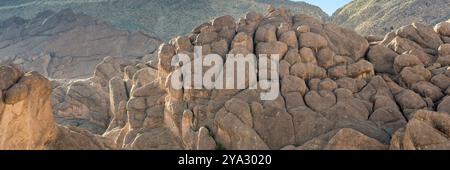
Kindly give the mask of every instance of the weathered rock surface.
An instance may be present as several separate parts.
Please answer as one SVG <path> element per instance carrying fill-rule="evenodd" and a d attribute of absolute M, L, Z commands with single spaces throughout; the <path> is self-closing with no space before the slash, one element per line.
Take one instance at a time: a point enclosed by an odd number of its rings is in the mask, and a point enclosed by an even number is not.
<path fill-rule="evenodd" d="M 70 82 L 54 81 L 53 109 L 56 115 L 76 118 L 80 127 L 91 130 L 82 132 L 69 128 L 60 128 L 52 122 L 48 123 L 53 130 L 41 130 L 55 135 L 45 139 L 55 147 L 42 147 L 37 149 L 75 148 L 76 138 L 88 138 L 88 148 L 139 149 L 186 149 L 190 150 L 219 149 L 325 149 L 340 150 L 345 149 L 360 150 L 409 149 L 448 149 L 448 132 L 450 69 L 438 61 L 440 55 L 446 56 L 448 51 L 444 41 L 439 38 L 444 34 L 427 26 L 414 23 L 388 34 L 383 41 L 370 45 L 365 38 L 351 31 L 302 15 L 294 15 L 288 10 L 271 8 L 266 16 L 250 12 L 238 22 L 229 16 L 219 17 L 193 30 L 190 36 L 180 36 L 159 47 L 156 53 L 158 61 L 125 60 L 121 58 L 106 57 L 97 67 L 93 76 L 89 79 Z M 170 62 L 175 54 L 193 54 L 195 44 L 205 48 L 203 54 L 218 53 L 223 59 L 229 59 L 226 54 L 244 53 L 249 54 L 280 54 L 279 77 L 269 77 L 280 82 L 274 88 L 280 92 L 273 100 L 263 100 L 259 97 L 267 90 L 261 87 L 238 89 L 175 88 L 171 85 L 177 70 Z M 13 68 L 5 67 L 0 70 L 0 87 L 7 89 L 1 91 L 0 110 L 10 110 L 11 104 L 27 100 L 35 87 L 24 78 L 28 76 Z M 32 142 L 39 143 L 39 139 L 26 139 Z M 103 134 L 101 138 L 91 133 Z M 263 70 L 275 69 L 267 66 Z M 50 102 L 47 109 L 51 112 Z M 258 80 L 265 78 L 258 75 Z"/>
<path fill-rule="evenodd" d="M 36 150 L 47 149 L 114 149 L 115 147 L 112 142 L 102 137 L 94 135 L 85 130 L 60 126 L 54 122 L 51 104 L 51 96 L 52 90 L 50 81 L 36 72 L 22 73 L 15 68 L 4 66 L 0 66 L 0 73 L 4 75 L 18 75 L 20 76 L 1 77 L 0 82 L 5 85 L 0 90 L 3 98 L 0 102 L 0 125 L 1 129 L 0 138 L 0 149 L 5 149 L 9 150 L 22 149 Z"/>

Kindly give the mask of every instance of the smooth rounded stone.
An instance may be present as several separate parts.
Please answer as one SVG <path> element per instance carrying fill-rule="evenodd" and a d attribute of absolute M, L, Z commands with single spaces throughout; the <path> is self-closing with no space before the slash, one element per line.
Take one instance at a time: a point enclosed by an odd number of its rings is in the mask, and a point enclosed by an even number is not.
<path fill-rule="evenodd" d="M 285 33 L 289 31 L 290 31 L 290 25 L 287 23 L 281 23 L 277 28 L 277 37 L 279 38 Z M 295 32 L 294 33 L 295 35 Z"/>
<path fill-rule="evenodd" d="M 176 49 L 176 51 L 192 51 L 194 47 L 191 43 L 191 42 L 188 37 L 184 36 L 179 36 L 174 39 L 174 45 Z"/>
<path fill-rule="evenodd" d="M 374 75 L 374 70 L 373 65 L 369 62 L 365 60 L 361 60 L 353 64 L 351 64 L 347 66 L 347 73 L 350 77 L 357 78 L 363 78 L 370 77 Z"/>
<path fill-rule="evenodd" d="M 441 22 L 437 24 L 434 28 L 434 30 L 438 33 L 443 36 L 450 36 L 450 24 L 447 20 L 446 22 Z"/>
<path fill-rule="evenodd" d="M 441 102 L 439 104 L 437 108 L 437 111 L 440 112 L 444 112 L 450 114 L 450 97 L 448 93 L 447 96 L 443 98 Z"/>
<path fill-rule="evenodd" d="M 296 30 L 298 34 L 310 32 L 310 27 L 307 25 L 301 25 L 297 27 Z"/>
<path fill-rule="evenodd" d="M 267 145 L 254 129 L 243 123 L 235 114 L 226 112 L 225 109 L 223 109 L 217 113 L 214 119 L 214 124 L 216 127 L 217 131 L 215 134 L 215 140 L 222 145 L 226 149 L 232 149 L 236 150 L 241 149 L 253 150 L 264 149 L 270 149 Z"/>
<path fill-rule="evenodd" d="M 301 47 L 308 47 L 314 49 L 320 49 L 328 46 L 328 41 L 322 36 L 318 34 L 310 32 L 306 32 L 308 33 L 301 33 L 299 37 L 299 43 Z"/>
<path fill-rule="evenodd" d="M 434 102 L 440 99 L 445 95 L 442 93 L 440 88 L 427 81 L 421 81 L 416 83 L 411 86 L 411 89 L 418 93 L 422 96 L 426 98 L 430 98 Z"/>
<path fill-rule="evenodd" d="M 400 74 L 400 78 L 402 82 L 406 84 L 408 87 L 417 82 L 422 81 L 427 81 L 431 79 L 431 72 L 423 67 L 423 65 L 417 65 L 413 67 L 408 67 L 404 68 Z"/>
<path fill-rule="evenodd" d="M 337 83 L 332 80 L 332 79 L 327 78 L 323 80 L 319 83 L 318 88 L 320 90 L 332 91 L 336 89 L 337 87 Z"/>
<path fill-rule="evenodd" d="M 450 117 L 448 114 L 429 111 L 424 110 L 420 110 L 416 112 L 415 111 L 414 115 L 408 123 L 405 128 L 398 130 L 392 137 L 390 144 L 390 150 L 445 150 L 450 149 L 448 136 L 450 133 L 450 129 L 449 125 L 450 121 Z"/>
<path fill-rule="evenodd" d="M 336 66 L 328 69 L 328 75 L 330 78 L 337 79 L 347 77 L 348 74 L 347 67 L 346 65 L 338 65 L 340 66 Z"/>
<path fill-rule="evenodd" d="M 314 79 L 310 79 L 308 82 L 308 86 L 310 89 L 311 90 L 318 91 L 319 89 L 319 84 L 321 81 L 321 79 L 319 78 L 312 78 Z"/>
<path fill-rule="evenodd" d="M 204 31 L 206 32 L 202 32 L 197 35 L 195 42 L 196 45 L 202 45 L 209 44 L 215 41 L 219 38 L 219 34 L 220 33 L 214 32 Z"/>
<path fill-rule="evenodd" d="M 387 47 L 393 50 L 397 53 L 400 54 L 402 54 L 411 50 L 416 50 L 423 51 L 423 48 L 419 45 L 413 41 L 408 39 L 397 36 L 394 39 L 387 44 Z"/>
<path fill-rule="evenodd" d="M 394 68 L 393 67 L 395 58 L 399 55 L 390 49 L 382 45 L 376 45 L 372 47 L 371 47 L 367 55 L 368 60 L 374 65 L 374 68 L 376 72 L 384 73 L 395 74 Z"/>
<path fill-rule="evenodd" d="M 377 140 L 369 137 L 356 130 L 348 128 L 344 128 L 340 130 L 339 130 L 329 141 L 327 145 L 325 147 L 326 150 L 384 150 L 388 149 L 388 146 L 383 144 Z"/>
<path fill-rule="evenodd" d="M 298 42 L 297 37 L 294 31 L 289 31 L 284 33 L 280 36 L 279 41 L 283 42 L 288 45 L 289 48 L 292 48 L 297 49 L 298 47 Z"/>
<path fill-rule="evenodd" d="M 299 53 L 299 50 L 297 49 L 292 49 L 292 48 L 288 50 L 284 57 L 284 61 L 285 60 L 291 65 L 293 65 L 297 63 L 302 62 L 302 59 Z"/>
<path fill-rule="evenodd" d="M 308 90 L 308 88 L 304 80 L 298 77 L 289 75 L 282 79 L 281 86 L 281 91 L 284 95 L 284 93 L 293 92 L 299 92 L 303 95 L 305 95 Z"/>
<path fill-rule="evenodd" d="M 19 72 L 21 71 L 17 69 L 9 66 L 1 66 L 0 69 L 0 90 L 5 90 L 10 87 L 21 77 L 23 73 Z"/>
<path fill-rule="evenodd" d="M 290 73 L 295 76 L 299 77 L 305 80 L 308 80 L 312 78 L 321 78 L 326 77 L 326 70 L 316 65 L 309 63 L 295 63 L 291 68 Z"/>
<path fill-rule="evenodd" d="M 231 42 L 233 39 L 236 33 L 236 29 L 234 28 L 224 27 L 218 32 L 219 36 L 219 40 L 222 39 L 224 39 L 227 43 L 231 43 Z"/>
<path fill-rule="evenodd" d="M 263 42 L 270 42 L 277 41 L 276 31 L 276 27 L 272 25 L 268 24 L 267 25 L 259 26 L 255 34 L 255 39 L 256 43 Z"/>
<path fill-rule="evenodd" d="M 212 25 L 216 30 L 218 30 L 224 27 L 233 28 L 237 27 L 236 26 L 235 20 L 232 16 L 228 15 L 223 16 L 219 17 L 218 17 L 214 19 L 213 18 Z"/>
<path fill-rule="evenodd" d="M 437 49 L 442 42 L 439 35 L 434 31 L 432 27 L 424 25 L 420 23 L 415 22 L 410 25 L 404 26 L 396 30 L 396 34 L 401 37 L 406 38 L 413 41 L 417 43 L 421 46 L 425 48 Z"/>
<path fill-rule="evenodd" d="M 324 48 L 320 50 L 319 51 L 317 55 L 317 61 L 319 65 L 320 66 L 326 69 L 330 68 L 331 67 L 336 63 L 334 63 L 334 59 L 335 53 L 329 48 Z"/>
<path fill-rule="evenodd" d="M 275 108 L 269 110 L 266 106 L 263 113 L 254 113 L 254 128 L 256 131 L 267 144 L 270 149 L 279 149 L 287 145 L 295 143 L 295 132 L 291 114 L 284 111 L 281 111 Z"/>
<path fill-rule="evenodd" d="M 395 58 L 394 63 L 394 70 L 398 73 L 399 73 L 404 69 L 402 68 L 408 67 L 412 67 L 414 66 L 423 64 L 419 59 L 418 57 L 414 55 L 404 54 L 405 55 L 400 55 Z"/>
<path fill-rule="evenodd" d="M 330 131 L 333 127 L 333 122 L 332 122 L 324 117 L 319 113 L 315 112 L 309 108 L 305 106 L 299 106 L 301 107 L 297 107 L 290 110 L 289 111 L 292 115 L 294 124 L 295 132 L 295 138 L 296 136 L 295 143 L 298 144 L 302 144 L 316 137 L 326 133 Z"/>
<path fill-rule="evenodd" d="M 305 47 L 301 48 L 299 52 L 301 57 L 302 61 L 308 63 L 317 64 L 317 61 L 313 51 L 311 48 L 310 48 Z"/>
<path fill-rule="evenodd" d="M 5 104 L 14 104 L 19 102 L 25 99 L 28 95 L 29 87 L 28 89 L 27 85 L 21 84 L 15 84 L 5 92 L 4 101 Z"/>
<path fill-rule="evenodd" d="M 286 108 L 289 112 L 292 109 L 294 109 L 301 106 L 305 106 L 305 101 L 304 103 L 303 95 L 299 92 L 286 92 L 282 94 L 286 102 Z"/>
<path fill-rule="evenodd" d="M 450 44 L 443 44 L 438 48 L 438 52 L 440 56 L 445 56 L 450 55 Z"/>
<path fill-rule="evenodd" d="M 290 75 L 290 67 L 291 65 L 285 60 L 281 60 L 279 66 L 279 73 L 281 78 L 283 78 L 289 75 Z"/>
<path fill-rule="evenodd" d="M 312 91 L 308 92 L 305 96 L 305 102 L 309 107 L 315 111 L 320 112 L 326 111 L 326 110 L 330 108 L 334 105 L 336 104 L 336 97 L 333 92 L 329 91 L 323 91 L 323 90 L 318 92 L 316 91 Z"/>
<path fill-rule="evenodd" d="M 233 49 L 236 48 L 241 47 L 247 49 L 249 51 L 254 51 L 254 45 L 252 37 L 251 37 L 247 34 L 243 32 L 239 32 L 234 38 L 232 42 L 231 48 Z"/>
<path fill-rule="evenodd" d="M 258 43 L 256 49 L 256 53 L 257 55 L 266 54 L 268 55 L 277 54 L 279 55 L 280 59 L 285 55 L 288 50 L 288 46 L 285 43 L 277 41 L 274 41 L 270 42 L 262 42 Z"/>
<path fill-rule="evenodd" d="M 446 55 L 448 56 L 439 56 L 436 62 L 441 64 L 443 66 L 450 66 L 450 55 Z"/>
<path fill-rule="evenodd" d="M 395 99 L 402 110 L 404 115 L 408 118 L 412 118 L 409 116 L 412 116 L 412 112 L 416 111 L 417 110 L 426 108 L 427 106 L 426 102 L 422 99 L 420 95 L 411 90 L 403 90 L 403 91 L 396 95 L 395 94 Z"/>
<path fill-rule="evenodd" d="M 228 53 L 229 49 L 228 44 L 226 40 L 222 39 L 222 40 L 214 42 L 211 45 L 211 51 L 213 54 L 217 54 L 221 56 L 225 56 Z"/>
<path fill-rule="evenodd" d="M 337 86 L 338 84 L 338 88 L 344 88 L 349 90 L 355 93 L 355 92 L 359 92 L 358 91 L 357 81 L 355 79 L 347 77 L 342 77 L 344 78 L 341 78 L 337 80 L 336 81 Z"/>
<path fill-rule="evenodd" d="M 246 124 L 250 127 L 253 127 L 253 119 L 249 104 L 242 100 L 237 98 L 233 98 L 231 99 L 225 103 L 225 107 L 227 111 L 235 114 L 242 122 Z"/>
<path fill-rule="evenodd" d="M 442 89 L 442 90 L 446 90 L 449 86 L 450 88 L 450 77 L 449 77 L 444 74 L 439 74 L 437 75 L 433 77 L 432 76 L 431 82 L 435 85 Z"/>

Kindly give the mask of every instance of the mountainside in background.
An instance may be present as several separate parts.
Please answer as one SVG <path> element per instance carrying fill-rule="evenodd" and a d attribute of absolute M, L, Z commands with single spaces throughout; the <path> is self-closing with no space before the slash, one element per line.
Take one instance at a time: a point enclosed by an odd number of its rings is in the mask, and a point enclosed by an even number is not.
<path fill-rule="evenodd" d="M 101 62 L 104 57 L 110 56 L 140 58 L 155 51 L 158 46 L 162 41 L 158 38 L 154 37 L 142 32 L 137 32 L 123 31 L 115 28 L 109 23 L 84 14 L 76 13 L 69 9 L 66 9 L 56 13 L 52 11 L 45 11 L 41 12 L 31 19 L 25 19 L 17 17 L 13 17 L 0 22 L 0 64 L 6 64 L 11 63 L 28 71 L 37 71 L 45 76 L 62 79 L 79 78 L 85 78 L 91 76 L 96 65 Z"/>
<path fill-rule="evenodd" d="M 415 22 L 421 22 L 427 24 L 433 25 L 439 22 L 447 20 L 450 16 L 450 0 L 355 0 L 339 9 L 332 15 L 332 22 L 349 29 L 353 29 L 359 33 L 364 35 L 368 35 L 370 34 L 382 36 L 386 33 L 405 25 Z"/>
<path fill-rule="evenodd" d="M 300 13 L 315 17 L 326 21 L 329 16 L 318 7 L 302 2 L 294 2 L 287 0 L 184 0 L 88 0 L 68 0 L 64 1 L 54 0 L 7 0 L 0 2 L 0 19 L 5 19 L 13 16 L 17 16 L 27 18 L 32 18 L 38 13 L 47 9 L 58 11 L 66 8 L 70 8 L 77 12 L 82 12 L 87 14 L 110 22 L 114 25 L 124 29 L 133 30 L 139 29 L 153 34 L 167 40 L 172 37 L 190 32 L 192 28 L 209 20 L 215 17 L 225 15 L 231 15 L 236 18 L 242 17 L 244 13 L 248 11 L 264 12 L 269 4 L 275 7 L 284 6 L 289 8 L 295 13 Z"/>

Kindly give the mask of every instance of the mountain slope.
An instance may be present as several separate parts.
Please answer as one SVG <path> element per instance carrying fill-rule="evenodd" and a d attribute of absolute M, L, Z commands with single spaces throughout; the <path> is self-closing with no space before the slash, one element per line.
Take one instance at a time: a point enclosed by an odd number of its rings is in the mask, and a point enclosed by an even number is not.
<path fill-rule="evenodd" d="M 409 24 L 413 22 L 420 22 L 433 25 L 439 22 L 444 21 L 450 18 L 450 0 L 355 0 L 339 9 L 332 15 L 332 22 L 347 28 L 353 29 L 362 34 L 366 34 L 383 35 L 388 32 L 401 26 Z"/>
<path fill-rule="evenodd" d="M 158 38 L 154 37 L 142 32 L 135 32 L 123 31 L 115 28 L 109 23 L 84 14 L 74 13 L 70 8 L 56 13 L 51 11 L 44 11 L 40 13 L 35 17 L 31 19 L 26 19 L 14 17 L 0 22 L 0 64 L 12 63 L 27 70 L 37 71 L 46 76 L 53 78 L 84 78 L 90 76 L 93 72 L 96 65 L 106 56 L 131 57 L 142 57 L 153 52 L 162 41 Z"/>
<path fill-rule="evenodd" d="M 194 27 L 215 17 L 230 14 L 234 17 L 238 18 L 248 11 L 264 12 L 269 4 L 276 6 L 285 6 L 289 8 L 295 13 L 301 13 L 316 17 L 322 20 L 327 20 L 329 16 L 318 7 L 302 2 L 294 2 L 287 0 L 199 0 L 192 1 L 190 0 L 92 0 L 69 0 L 65 1 L 49 0 L 20 0 L 18 1 L 8 1 L 0 2 L 0 19 L 5 19 L 14 16 L 18 16 L 26 18 L 30 18 L 39 12 L 48 9 L 56 10 L 56 11 L 67 8 L 71 8 L 78 12 L 82 12 L 111 22 L 117 27 L 132 30 L 140 29 L 159 36 L 167 40 L 171 37 L 188 33 Z"/>

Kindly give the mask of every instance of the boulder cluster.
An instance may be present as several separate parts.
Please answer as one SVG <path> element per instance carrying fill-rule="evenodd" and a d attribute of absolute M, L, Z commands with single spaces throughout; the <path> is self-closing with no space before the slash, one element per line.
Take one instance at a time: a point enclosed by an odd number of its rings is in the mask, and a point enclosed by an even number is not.
<path fill-rule="evenodd" d="M 435 28 L 418 23 L 402 27 L 386 35 L 382 40 L 370 36 L 365 38 L 352 31 L 303 15 L 294 15 L 284 8 L 269 8 L 266 16 L 251 11 L 237 21 L 231 16 L 218 17 L 193 29 L 190 34 L 176 37 L 158 48 L 156 59 L 148 61 L 124 61 L 118 58 L 108 57 L 97 67 L 93 77 L 82 81 L 64 83 L 54 90 L 53 110 L 61 114 L 83 113 L 83 117 L 104 127 L 94 130 L 102 137 L 83 130 L 66 129 L 61 136 L 67 140 L 58 140 L 55 136 L 48 140 L 58 144 L 55 148 L 64 149 L 64 141 L 73 141 L 73 135 L 83 135 L 95 144 L 85 148 L 118 149 L 178 149 L 201 150 L 224 149 L 284 149 L 289 150 L 334 149 L 382 150 L 387 149 L 450 149 L 450 21 L 439 23 Z M 175 89 L 170 85 L 171 77 L 177 68 L 171 65 L 172 57 L 179 53 L 194 55 L 194 46 L 202 46 L 204 55 L 213 53 L 218 54 L 226 60 L 228 54 L 279 54 L 281 58 L 279 65 L 280 96 L 274 100 L 260 100 L 261 89 Z M 55 125 L 51 116 L 50 94 L 51 88 L 49 82 L 27 84 L 27 75 L 9 67 L 2 67 L 0 79 L 1 97 L 0 107 L 1 129 L 6 133 L 0 133 L 0 147 L 6 147 L 15 144 L 4 135 L 14 133 L 15 128 L 2 120 L 11 118 L 5 115 L 17 114 L 12 107 L 23 108 L 15 103 L 26 103 L 32 100 L 47 100 L 32 103 L 39 106 L 37 111 L 26 111 L 20 115 L 36 117 L 40 119 L 19 119 L 29 123 L 21 126 L 27 127 L 31 121 L 40 126 L 46 125 L 51 127 L 38 127 L 29 130 L 43 129 L 39 133 L 60 132 L 63 127 Z M 27 144 L 16 144 L 15 148 L 53 148 L 38 142 L 43 138 L 32 139 L 18 136 L 19 140 L 33 143 L 32 147 Z M 37 92 L 48 94 L 35 96 Z M 86 114 L 91 110 L 98 114 Z M 41 112 L 47 117 L 36 115 Z M 24 107 L 29 110 L 37 107 Z M 46 88 L 39 88 L 44 83 Z"/>

